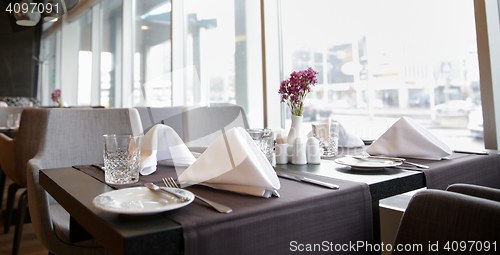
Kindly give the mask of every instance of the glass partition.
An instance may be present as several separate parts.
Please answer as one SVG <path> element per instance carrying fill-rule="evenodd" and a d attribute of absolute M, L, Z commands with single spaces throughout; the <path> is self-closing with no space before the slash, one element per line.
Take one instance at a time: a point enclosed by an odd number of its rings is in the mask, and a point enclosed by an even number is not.
<path fill-rule="evenodd" d="M 317 84 L 306 100 L 305 119 L 309 122 L 321 121 L 327 117 L 332 117 L 363 138 L 370 139 L 376 138 L 402 116 L 409 116 L 430 130 L 451 147 L 470 146 L 483 150 L 481 102 L 473 0 L 415 1 L 400 1 L 394 0 L 378 1 L 364 0 L 344 1 L 312 0 L 307 2 L 296 0 L 281 1 L 284 75 L 286 79 L 292 71 L 299 71 L 310 66 L 319 71 Z"/>

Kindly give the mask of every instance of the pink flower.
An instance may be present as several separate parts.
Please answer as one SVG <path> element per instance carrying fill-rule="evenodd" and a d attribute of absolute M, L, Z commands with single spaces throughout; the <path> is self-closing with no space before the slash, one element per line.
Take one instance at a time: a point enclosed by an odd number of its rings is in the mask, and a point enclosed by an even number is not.
<path fill-rule="evenodd" d="M 292 114 L 298 116 L 302 116 L 304 100 L 308 93 L 312 91 L 312 87 L 317 83 L 316 75 L 318 72 L 314 71 L 310 66 L 307 70 L 303 70 L 298 72 L 292 72 L 289 79 L 281 82 L 280 88 L 278 92 L 281 96 L 281 102 L 285 102 L 290 107 Z"/>
<path fill-rule="evenodd" d="M 61 97 L 61 91 L 60 89 L 56 89 L 51 95 L 52 99 L 52 101 L 57 103 L 59 107 L 63 107 L 63 103 Z"/>

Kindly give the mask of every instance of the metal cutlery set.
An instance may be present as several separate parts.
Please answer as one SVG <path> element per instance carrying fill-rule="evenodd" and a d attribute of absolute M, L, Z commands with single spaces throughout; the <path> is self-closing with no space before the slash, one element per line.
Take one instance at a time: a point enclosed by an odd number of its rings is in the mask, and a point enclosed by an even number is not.
<path fill-rule="evenodd" d="M 170 178 L 162 178 L 163 181 L 166 187 L 171 188 L 171 189 L 160 187 L 152 183 L 146 183 L 145 186 L 152 190 L 157 191 L 163 191 L 175 196 L 176 197 L 182 202 L 184 201 L 188 201 L 190 199 L 185 196 L 175 191 L 178 190 L 176 189 L 182 190 L 172 177 L 168 177 Z M 232 209 L 231 208 L 226 206 L 206 199 L 199 196 L 195 194 L 193 194 L 195 197 L 206 203 L 221 213 L 231 213 Z"/>
<path fill-rule="evenodd" d="M 399 161 L 405 164 L 408 164 L 416 167 L 425 169 L 429 169 L 429 166 L 415 163 L 407 161 L 405 158 L 388 157 L 380 156 L 353 156 L 351 157 L 357 159 L 361 160 L 378 159 L 384 159 L 388 160 Z"/>
<path fill-rule="evenodd" d="M 277 176 L 279 177 L 288 179 L 300 182 L 304 182 L 313 184 L 332 189 L 339 189 L 339 187 L 338 185 L 325 182 L 305 177 L 299 177 L 287 174 L 280 172 L 276 172 Z"/>
<path fill-rule="evenodd" d="M 181 202 L 187 202 L 191 199 L 185 195 L 180 192 L 181 188 L 172 177 L 167 178 L 162 178 L 163 183 L 167 187 L 160 187 L 152 183 L 146 183 L 145 186 L 149 189 L 155 191 L 162 191 L 174 196 Z M 278 177 L 300 182 L 312 184 L 331 189 L 339 189 L 339 185 L 321 181 L 314 179 L 306 177 L 301 177 L 284 173 L 279 171 L 275 171 Z M 369 161 L 371 159 L 384 159 L 388 160 L 397 161 L 414 166 L 420 168 L 427 169 L 430 167 L 425 165 L 409 162 L 403 158 L 389 157 L 379 156 L 361 155 L 363 156 L 352 156 L 352 158 L 365 161 Z M 231 213 L 232 209 L 224 205 L 208 200 L 197 195 L 193 194 L 195 198 L 197 198 L 209 205 L 219 212 L 222 213 Z M 102 166 L 97 164 L 91 165 L 102 170 L 104 170 Z"/>
<path fill-rule="evenodd" d="M 162 178 L 164 183 L 167 188 L 158 186 L 152 183 L 146 183 L 145 186 L 151 190 L 156 191 L 162 191 L 174 196 L 182 202 L 188 201 L 190 199 L 176 191 L 181 189 L 180 187 L 171 176 L 168 178 Z M 305 177 L 299 177 L 279 172 L 276 172 L 279 177 L 285 178 L 300 182 L 305 182 L 313 184 L 332 189 L 339 189 L 339 186 L 334 184 L 329 183 Z M 206 199 L 195 194 L 194 195 L 195 197 L 206 203 L 212 207 L 216 210 L 221 213 L 231 213 L 232 209 L 226 206 Z"/>

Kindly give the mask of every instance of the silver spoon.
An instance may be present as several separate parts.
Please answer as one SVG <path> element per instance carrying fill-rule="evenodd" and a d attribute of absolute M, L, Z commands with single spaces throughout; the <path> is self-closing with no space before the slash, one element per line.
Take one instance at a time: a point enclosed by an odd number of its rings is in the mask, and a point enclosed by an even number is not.
<path fill-rule="evenodd" d="M 182 202 L 188 201 L 189 199 L 189 198 L 177 193 L 170 190 L 166 188 L 160 187 L 152 183 L 146 183 L 145 186 L 151 190 L 158 191 L 163 191 L 175 196 L 176 197 Z"/>

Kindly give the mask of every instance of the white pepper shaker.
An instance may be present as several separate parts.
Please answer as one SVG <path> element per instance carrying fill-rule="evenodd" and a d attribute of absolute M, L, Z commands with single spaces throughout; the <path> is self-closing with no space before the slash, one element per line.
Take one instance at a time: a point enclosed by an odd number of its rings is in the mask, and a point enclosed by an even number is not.
<path fill-rule="evenodd" d="M 319 145 L 319 141 L 318 139 L 314 137 L 310 137 L 307 141 L 307 150 L 306 152 L 307 156 L 307 160 L 308 164 L 320 164 L 321 158 L 320 148 Z"/>
<path fill-rule="evenodd" d="M 293 147 L 292 164 L 299 165 L 303 165 L 307 164 L 306 149 L 306 144 L 305 140 L 299 137 L 295 139 L 293 143 Z"/>
<path fill-rule="evenodd" d="M 287 149 L 289 145 L 286 143 L 282 144 L 277 144 L 275 145 L 276 153 L 276 164 L 287 164 L 288 162 L 288 157 L 287 153 L 288 153 Z"/>

